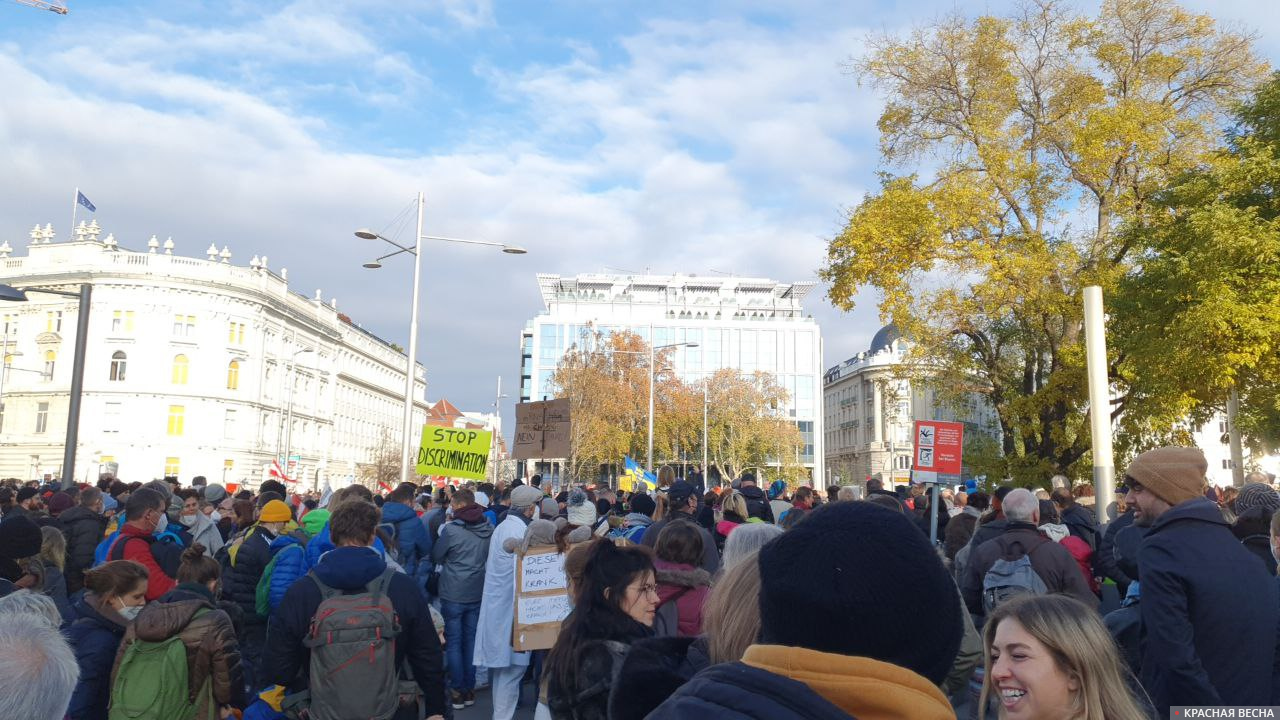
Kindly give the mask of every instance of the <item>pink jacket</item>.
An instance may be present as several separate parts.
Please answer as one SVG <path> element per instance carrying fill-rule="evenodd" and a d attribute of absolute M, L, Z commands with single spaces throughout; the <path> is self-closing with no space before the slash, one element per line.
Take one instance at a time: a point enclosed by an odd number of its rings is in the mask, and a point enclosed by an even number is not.
<path fill-rule="evenodd" d="M 655 559 L 657 590 L 660 600 L 659 606 L 675 601 L 678 621 L 678 635 L 682 637 L 695 637 L 701 634 L 702 624 L 702 611 L 710 590 L 710 576 L 705 570 L 689 565 L 673 563 L 659 559 Z"/>

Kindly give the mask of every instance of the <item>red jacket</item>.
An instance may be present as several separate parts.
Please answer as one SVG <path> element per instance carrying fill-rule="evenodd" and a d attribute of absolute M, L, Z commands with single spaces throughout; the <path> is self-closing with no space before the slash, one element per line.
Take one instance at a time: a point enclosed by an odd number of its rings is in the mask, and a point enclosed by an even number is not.
<path fill-rule="evenodd" d="M 676 606 L 678 622 L 678 636 L 683 637 L 695 637 L 701 634 L 702 624 L 702 611 L 710 590 L 710 576 L 705 570 L 688 565 L 673 563 L 659 559 L 655 559 L 657 591 L 660 599 L 659 607 L 673 601 Z"/>
<path fill-rule="evenodd" d="M 1099 583 L 1092 570 L 1092 563 L 1093 551 L 1089 546 L 1086 541 L 1079 537 L 1071 535 L 1058 542 L 1061 546 L 1068 550 L 1079 566 L 1090 588 L 1095 594 L 1100 595 L 1101 591 Z"/>
<path fill-rule="evenodd" d="M 124 524 L 116 543 L 125 542 L 123 553 L 124 559 L 138 562 L 146 567 L 149 575 L 146 596 L 148 602 L 154 601 L 176 587 L 176 581 L 165 573 L 154 559 L 150 549 L 150 544 L 144 541 L 135 541 L 131 538 L 144 538 L 150 534 L 131 524 Z"/>

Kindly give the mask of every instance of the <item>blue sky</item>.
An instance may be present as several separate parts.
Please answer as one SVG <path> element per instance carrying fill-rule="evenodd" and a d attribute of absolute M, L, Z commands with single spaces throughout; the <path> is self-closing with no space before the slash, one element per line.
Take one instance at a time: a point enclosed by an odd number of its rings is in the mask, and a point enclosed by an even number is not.
<path fill-rule="evenodd" d="M 601 271 L 606 267 L 701 274 L 713 269 L 789 282 L 814 278 L 842 213 L 875 184 L 878 98 L 842 69 L 870 31 L 903 32 L 947 12 L 1001 12 L 1010 3 L 824 1 L 650 2 L 448 0 L 249 2 L 69 2 L 70 15 L 60 16 L 0 0 L 0 155 L 7 173 L 0 199 L 0 237 L 20 249 L 32 224 L 51 222 L 65 239 L 68 198 L 77 185 L 98 205 L 98 221 L 126 245 L 140 247 L 151 234 L 174 237 L 178 253 L 199 257 L 210 242 L 230 246 L 236 263 L 264 254 L 306 295 L 319 288 L 364 327 L 400 343 L 406 335 L 410 266 L 390 263 L 375 275 L 359 267 L 371 252 L 350 234 L 357 226 L 385 227 L 421 189 L 427 193 L 427 233 L 520 244 L 531 252 L 519 258 L 438 243 L 423 253 L 426 289 L 420 351 L 429 373 L 429 399 L 447 396 L 462 408 L 487 409 L 499 374 L 508 388 L 518 381 L 518 332 L 541 307 L 533 274 Z M 815 291 L 806 305 L 822 325 L 828 366 L 863 348 L 880 325 L 870 296 L 851 314 L 838 313 Z M 1263 0 L 1194 0 L 1188 6 L 1258 30 L 1263 55 L 1280 58 L 1280 23 Z"/>

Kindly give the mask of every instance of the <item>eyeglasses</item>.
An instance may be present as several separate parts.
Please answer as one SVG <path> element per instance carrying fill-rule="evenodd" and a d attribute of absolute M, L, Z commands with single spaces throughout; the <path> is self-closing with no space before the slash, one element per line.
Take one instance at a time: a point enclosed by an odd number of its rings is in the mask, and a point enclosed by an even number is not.
<path fill-rule="evenodd" d="M 638 587 L 639 592 L 643 595 L 652 594 L 657 594 L 657 584 L 645 584 Z"/>

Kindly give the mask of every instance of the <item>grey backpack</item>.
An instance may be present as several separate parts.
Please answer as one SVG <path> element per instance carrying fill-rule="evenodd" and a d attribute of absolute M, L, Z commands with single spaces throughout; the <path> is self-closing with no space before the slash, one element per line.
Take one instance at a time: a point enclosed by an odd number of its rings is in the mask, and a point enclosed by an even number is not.
<path fill-rule="evenodd" d="M 1027 551 L 1019 541 L 1014 541 L 1007 546 L 1001 541 L 1000 546 L 1004 553 L 1002 557 L 998 558 L 983 578 L 983 590 L 982 597 L 984 612 L 987 616 L 997 607 L 1013 597 L 1026 594 L 1039 595 L 1048 594 L 1048 587 L 1032 567 L 1030 554 L 1044 542 L 1035 544 Z M 1014 553 L 1015 546 L 1020 552 Z"/>
<path fill-rule="evenodd" d="M 388 567 L 382 574 L 370 582 L 361 593 L 347 595 L 326 585 L 312 572 L 308 574 L 321 590 L 322 600 L 311 622 L 304 645 L 310 649 L 309 717 L 313 720 L 348 720 L 352 718 L 386 720 L 394 716 L 399 707 L 399 681 L 396 659 L 396 638 L 402 628 L 386 591 L 394 571 Z"/>

